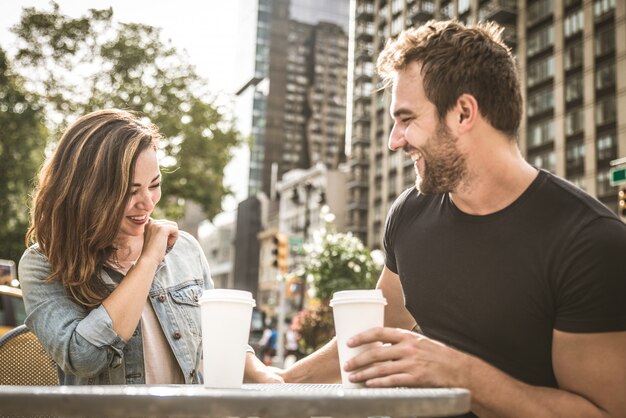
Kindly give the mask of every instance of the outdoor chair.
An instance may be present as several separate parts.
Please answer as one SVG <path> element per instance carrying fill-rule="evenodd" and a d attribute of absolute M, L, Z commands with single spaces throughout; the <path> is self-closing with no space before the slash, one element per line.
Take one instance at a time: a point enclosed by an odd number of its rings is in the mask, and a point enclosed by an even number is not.
<path fill-rule="evenodd" d="M 52 359 L 44 349 L 35 335 L 24 325 L 20 325 L 7 333 L 0 337 L 0 385 L 58 385 L 59 383 L 56 366 Z"/>

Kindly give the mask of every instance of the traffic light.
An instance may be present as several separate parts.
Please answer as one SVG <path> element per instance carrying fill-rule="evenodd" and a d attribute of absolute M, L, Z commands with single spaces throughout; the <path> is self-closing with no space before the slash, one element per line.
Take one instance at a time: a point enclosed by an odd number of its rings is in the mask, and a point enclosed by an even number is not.
<path fill-rule="evenodd" d="M 287 299 L 293 299 L 301 295 L 300 294 L 301 278 L 297 276 L 292 276 L 287 279 L 286 284 L 285 295 Z"/>
<path fill-rule="evenodd" d="M 626 222 L 626 186 L 620 189 L 618 193 L 618 214 L 621 219 Z"/>
<path fill-rule="evenodd" d="M 278 269 L 279 273 L 285 274 L 288 269 L 288 242 L 287 237 L 283 234 L 278 233 L 273 236 L 274 247 L 272 251 L 273 255 L 273 266 Z"/>

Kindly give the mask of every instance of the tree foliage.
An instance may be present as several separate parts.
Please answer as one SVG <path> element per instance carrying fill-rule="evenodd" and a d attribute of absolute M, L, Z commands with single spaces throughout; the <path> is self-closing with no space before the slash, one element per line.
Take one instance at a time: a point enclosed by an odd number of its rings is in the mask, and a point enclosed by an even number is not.
<path fill-rule="evenodd" d="M 53 1 L 50 11 L 25 8 L 20 22 L 12 29 L 18 39 L 15 67 L 27 80 L 28 88 L 41 94 L 45 99 L 47 120 L 52 134 L 50 140 L 53 144 L 68 124 L 79 116 L 94 110 L 112 107 L 133 111 L 157 125 L 164 136 L 161 146 L 165 158 L 161 159 L 164 172 L 163 191 L 165 198 L 161 205 L 167 217 L 178 218 L 182 216 L 186 199 L 191 199 L 199 204 L 210 219 L 221 211 L 221 199 L 230 192 L 223 184 L 223 172 L 233 149 L 241 140 L 232 120 L 228 119 L 205 88 L 186 56 L 176 50 L 169 41 L 162 40 L 160 29 L 144 24 L 114 22 L 112 9 L 90 10 L 83 17 L 75 18 L 64 15 Z"/>
<path fill-rule="evenodd" d="M 358 238 L 349 233 L 323 232 L 314 239 L 314 243 L 306 246 L 307 258 L 305 273 L 312 278 L 317 297 L 326 305 L 331 298 L 334 292 L 342 290 L 361 289 L 369 289 L 374 287 L 380 270 L 374 261 L 368 248 L 364 246 Z"/>
<path fill-rule="evenodd" d="M 0 258 L 10 259 L 17 263 L 24 249 L 25 232 L 28 226 L 28 200 L 34 177 L 43 159 L 43 151 L 47 134 L 44 122 L 44 117 L 36 96 L 30 94 L 23 88 L 23 80 L 12 72 L 6 53 L 0 47 L 0 215 Z"/>
<path fill-rule="evenodd" d="M 323 346 L 335 336 L 335 332 L 332 308 L 327 305 L 321 305 L 312 309 L 306 309 L 297 313 L 293 320 L 294 330 L 299 333 L 300 338 L 299 342 L 301 350 L 307 355 L 312 353 Z"/>
<path fill-rule="evenodd" d="M 370 251 L 358 238 L 349 233 L 345 234 L 322 229 L 319 233 L 315 234 L 313 242 L 304 246 L 306 260 L 304 270 L 306 276 L 310 279 L 320 302 L 318 306 L 299 312 L 294 318 L 295 329 L 300 333 L 304 352 L 309 354 L 328 342 L 335 335 L 334 328 L 332 309 L 329 305 L 330 300 L 336 291 L 357 289 L 369 289 L 374 288 L 381 267 L 373 259 Z"/>

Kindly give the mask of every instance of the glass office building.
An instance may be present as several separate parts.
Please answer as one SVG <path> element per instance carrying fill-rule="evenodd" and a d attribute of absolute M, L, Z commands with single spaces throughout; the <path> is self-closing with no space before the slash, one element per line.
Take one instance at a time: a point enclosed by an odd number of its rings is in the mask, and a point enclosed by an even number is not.
<path fill-rule="evenodd" d="M 348 44 L 349 0 L 259 0 L 255 58 L 255 70 L 252 82 L 256 87 L 254 94 L 251 137 L 252 135 L 249 181 L 249 195 L 262 191 L 269 196 L 273 182 L 280 179 L 283 173 L 295 168 L 308 168 L 318 162 L 322 162 L 330 168 L 334 168 L 345 159 L 345 134 Z"/>

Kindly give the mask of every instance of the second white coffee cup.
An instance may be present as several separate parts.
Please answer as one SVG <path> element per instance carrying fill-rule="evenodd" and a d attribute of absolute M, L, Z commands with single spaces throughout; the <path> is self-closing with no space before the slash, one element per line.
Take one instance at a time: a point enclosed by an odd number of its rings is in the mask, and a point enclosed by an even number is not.
<path fill-rule="evenodd" d="M 380 288 L 373 290 L 354 290 L 340 291 L 333 294 L 333 298 L 330 302 L 333 312 L 340 362 L 342 382 L 344 388 L 358 388 L 364 385 L 350 382 L 348 378 L 348 373 L 343 370 L 343 365 L 350 359 L 371 347 L 379 344 L 374 343 L 352 348 L 347 346 L 347 340 L 353 336 L 374 327 L 384 327 L 384 307 L 387 303 Z"/>
<path fill-rule="evenodd" d="M 239 388 L 243 383 L 246 351 L 249 335 L 252 313 L 255 302 L 250 292 L 231 289 L 213 289 L 204 291 L 199 303 L 201 307 L 202 323 L 203 368 L 204 386 L 218 388 Z"/>

